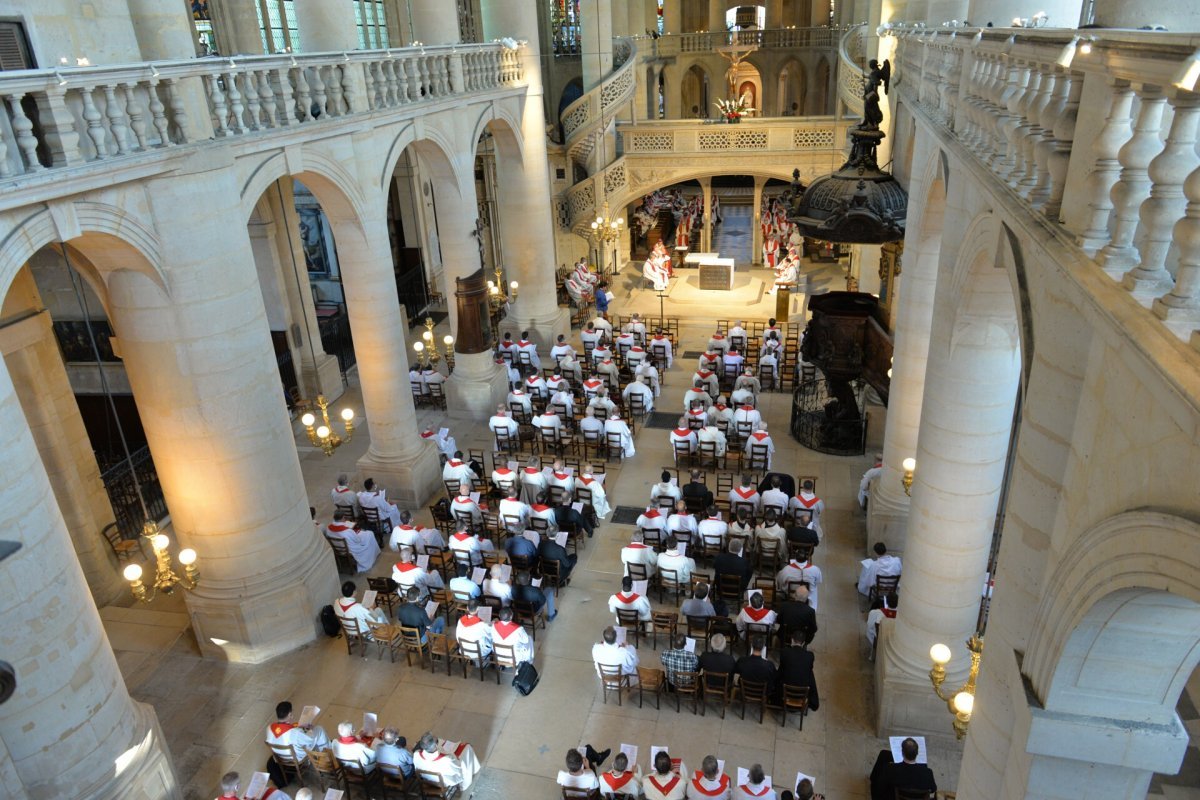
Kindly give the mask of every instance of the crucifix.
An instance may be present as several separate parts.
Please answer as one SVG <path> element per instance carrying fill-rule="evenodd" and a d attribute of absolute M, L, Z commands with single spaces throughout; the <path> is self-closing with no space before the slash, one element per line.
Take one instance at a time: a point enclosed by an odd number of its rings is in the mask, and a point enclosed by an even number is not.
<path fill-rule="evenodd" d="M 477 239 L 477 244 L 479 253 L 481 270 L 486 267 L 484 256 L 484 237 L 483 233 L 486 228 L 486 224 L 481 217 L 477 217 L 475 225 L 470 234 Z"/>

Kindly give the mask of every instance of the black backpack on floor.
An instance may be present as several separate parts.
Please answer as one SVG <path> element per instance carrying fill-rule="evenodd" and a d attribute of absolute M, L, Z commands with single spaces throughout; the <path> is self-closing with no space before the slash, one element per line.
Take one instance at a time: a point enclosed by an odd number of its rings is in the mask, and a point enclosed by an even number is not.
<path fill-rule="evenodd" d="M 522 696 L 528 696 L 536 687 L 539 680 L 538 672 L 532 663 L 527 661 L 520 663 L 513 679 L 512 684 Z"/>
<path fill-rule="evenodd" d="M 320 616 L 320 621 L 323 629 L 327 636 L 332 637 L 338 637 L 341 631 L 341 626 L 332 605 L 326 605 L 321 609 Z"/>

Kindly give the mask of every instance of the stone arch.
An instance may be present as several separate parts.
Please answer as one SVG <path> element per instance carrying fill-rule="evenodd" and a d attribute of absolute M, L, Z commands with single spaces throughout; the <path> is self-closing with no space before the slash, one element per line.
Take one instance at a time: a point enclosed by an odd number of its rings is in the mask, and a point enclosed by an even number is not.
<path fill-rule="evenodd" d="M 776 111 L 779 116 L 800 116 L 805 113 L 807 89 L 807 71 L 801 61 L 794 56 L 787 59 L 780 67 L 778 71 L 778 82 Z M 791 109 L 792 103 L 796 104 L 796 112 L 792 113 Z"/>
<path fill-rule="evenodd" d="M 970 328 L 986 325 L 1007 337 L 1013 348 L 1019 348 L 1020 301 L 1015 279 L 1016 265 L 1022 262 L 1018 242 L 1007 235 L 999 217 L 987 210 L 971 221 L 962 237 L 963 247 L 958 251 L 948 287 L 954 312 L 953 331 L 951 342 L 952 350 L 958 337 Z"/>
<path fill-rule="evenodd" d="M 715 83 L 711 72 L 705 64 L 700 61 L 695 61 L 685 67 L 681 73 L 680 84 L 679 88 L 682 114 L 686 117 L 691 117 L 691 106 L 697 106 L 700 118 L 708 117 L 712 110 L 712 103 L 715 102 L 714 90 L 719 90 L 720 86 Z"/>
<path fill-rule="evenodd" d="M 368 216 L 368 201 L 359 184 L 337 159 L 316 148 L 302 146 L 298 154 L 290 154 L 286 151 L 280 151 L 268 156 L 255 166 L 243 185 L 241 199 L 243 220 L 249 220 L 261 196 L 282 177 L 291 176 L 300 180 L 311 189 L 331 217 L 336 209 L 339 218 L 359 221 Z"/>
<path fill-rule="evenodd" d="M 491 104 L 477 122 L 471 140 L 473 150 L 477 145 L 478 141 L 485 131 L 491 133 L 501 154 L 506 158 L 510 157 L 523 164 L 524 158 L 524 142 L 519 121 L 502 106 L 498 104 Z"/>
<path fill-rule="evenodd" d="M 107 308 L 107 285 L 112 274 L 121 271 L 137 272 L 145 276 L 165 294 L 169 294 L 169 285 L 162 267 L 161 244 L 157 234 L 150 225 L 126 209 L 99 202 L 81 200 L 42 208 L 14 225 L 0 245 L 0 297 L 5 296 L 21 268 L 42 248 L 57 243 L 63 243 L 80 256 L 81 273 Z"/>
<path fill-rule="evenodd" d="M 398 133 L 389 147 L 381 172 L 380 186 L 385 188 L 393 175 L 403 152 L 410 146 L 418 157 L 424 174 L 431 178 L 437 178 L 452 185 L 456 193 L 462 194 L 462 182 L 471 180 L 470 168 L 474 161 L 475 144 L 478 139 L 478 130 L 469 147 L 460 148 L 448 139 L 442 131 L 435 126 L 418 124 L 407 126 Z M 467 163 L 464 176 L 454 157 L 454 153 L 466 153 Z"/>
<path fill-rule="evenodd" d="M 828 58 L 822 54 L 813 72 L 814 79 L 812 89 L 809 95 L 809 115 L 819 116 L 829 114 L 829 101 L 832 91 L 831 81 L 832 71 Z"/>

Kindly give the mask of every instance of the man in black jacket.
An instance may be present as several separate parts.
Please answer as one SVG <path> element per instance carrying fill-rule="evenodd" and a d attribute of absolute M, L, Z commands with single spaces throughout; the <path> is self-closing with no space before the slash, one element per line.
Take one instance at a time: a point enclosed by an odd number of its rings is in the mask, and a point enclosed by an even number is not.
<path fill-rule="evenodd" d="M 557 614 L 554 603 L 554 597 L 552 592 L 547 592 L 540 588 L 532 585 L 529 575 L 525 573 L 516 573 L 516 585 L 513 590 L 513 601 L 520 601 L 529 603 L 535 613 L 545 606 L 547 613 L 547 620 L 553 620 Z"/>
<path fill-rule="evenodd" d="M 787 533 L 787 540 L 790 545 L 794 544 L 815 547 L 819 545 L 820 540 L 816 530 L 811 527 L 811 512 L 801 512 L 801 524 L 798 524 L 789 529 Z"/>
<path fill-rule="evenodd" d="M 760 636 L 755 636 L 751 641 L 751 649 L 749 654 L 737 660 L 735 670 L 737 674 L 741 676 L 742 681 L 751 681 L 764 683 L 768 692 L 772 692 L 776 683 L 777 671 L 775 665 L 766 658 L 766 645 L 764 639 Z"/>
<path fill-rule="evenodd" d="M 731 539 L 728 546 L 728 550 L 717 555 L 714 560 L 715 585 L 720 587 L 722 575 L 736 575 L 739 579 L 740 592 L 744 593 L 749 585 L 753 572 L 753 568 L 748 560 L 742 554 L 742 541 L 738 539 Z"/>
<path fill-rule="evenodd" d="M 401 626 L 416 628 L 420 631 L 421 642 L 425 642 L 427 628 L 438 634 L 443 633 L 445 626 L 445 619 L 441 617 L 434 617 L 432 621 L 425 608 L 420 602 L 420 590 L 415 586 L 411 586 L 405 595 L 406 601 L 400 605 L 396 612 L 396 617 Z"/>
<path fill-rule="evenodd" d="M 543 566 L 548 562 L 557 562 L 560 582 L 564 586 L 569 580 L 570 574 L 577 561 L 577 554 L 568 554 L 565 548 L 550 537 L 543 537 L 538 548 L 538 554 L 540 562 Z"/>
<path fill-rule="evenodd" d="M 554 510 L 555 523 L 558 530 L 572 529 L 585 531 L 589 538 L 593 536 L 594 528 L 593 524 L 587 516 L 581 514 L 572 507 L 571 498 L 567 495 Z"/>
<path fill-rule="evenodd" d="M 683 499 L 689 508 L 696 508 L 705 509 L 713 504 L 713 495 L 701 478 L 701 471 L 693 469 L 691 473 L 691 481 L 683 487 L 681 491 Z"/>
<path fill-rule="evenodd" d="M 811 642 L 818 630 L 815 611 L 807 602 L 808 591 L 806 586 L 796 586 L 794 598 L 780 604 L 776 609 L 776 622 L 779 626 L 781 637 L 789 631 L 798 631 L 803 633 L 805 642 Z"/>
<path fill-rule="evenodd" d="M 699 657 L 699 667 L 703 673 L 724 673 L 731 676 L 736 672 L 737 662 L 726 650 L 727 640 L 724 634 L 715 633 L 709 641 L 707 650 Z"/>
<path fill-rule="evenodd" d="M 814 654 L 807 649 L 807 641 L 802 631 L 791 631 L 790 641 L 781 651 L 778 675 L 779 687 L 777 699 L 782 701 L 784 684 L 800 687 L 809 686 L 808 707 L 811 711 L 817 711 L 819 707 L 819 695 L 814 673 Z"/>
<path fill-rule="evenodd" d="M 902 762 L 894 763 L 890 750 L 881 750 L 870 775 L 871 796 L 872 800 L 893 800 L 896 789 L 935 792 L 937 787 L 933 772 L 927 765 L 917 763 L 918 743 L 910 736 L 901 743 Z"/>

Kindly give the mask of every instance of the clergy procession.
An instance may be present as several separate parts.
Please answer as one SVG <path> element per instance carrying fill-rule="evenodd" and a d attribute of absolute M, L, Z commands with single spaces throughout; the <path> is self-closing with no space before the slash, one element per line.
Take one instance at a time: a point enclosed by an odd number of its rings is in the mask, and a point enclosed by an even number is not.
<path fill-rule="evenodd" d="M 844 534 L 819 491 L 827 480 L 794 467 L 795 445 L 777 443 L 771 429 L 787 430 L 785 385 L 802 370 L 798 326 L 770 320 L 722 320 L 681 340 L 679 320 L 598 314 L 571 340 L 561 335 L 544 354 L 525 332 L 501 331 L 494 356 L 509 369 L 509 392 L 480 434 L 468 433 L 464 451 L 446 428 L 427 431 L 442 453 L 445 496 L 430 507 L 430 517 L 400 507 L 368 476 L 357 489 L 341 474 L 329 494 L 335 511 L 321 531 L 350 579 L 331 605 L 335 628 L 350 654 L 404 655 L 406 667 L 512 683 L 522 695 L 533 692 L 541 679 L 558 680 L 539 640 L 566 625 L 580 630 L 592 589 L 571 584 L 583 566 L 607 588 L 606 619 L 592 627 L 593 684 L 571 683 L 572 694 L 598 693 L 601 704 L 634 702 L 700 714 L 710 710 L 800 726 L 821 708 L 815 640 L 822 594 L 852 586 L 866 655 L 872 657 L 881 621 L 898 615 L 901 561 L 879 542 L 853 572 L 821 563 Z M 796 778 L 769 775 L 762 763 L 733 763 L 705 754 L 691 771 L 658 740 L 640 760 L 637 744 L 613 740 L 599 753 L 589 744 L 570 748 L 557 780 L 565 791 L 660 798 L 819 797 L 818 765 L 798 764 Z M 396 730 L 342 723 L 332 743 L 311 720 L 289 739 L 296 758 L 323 761 L 326 746 L 346 781 L 381 787 L 415 781 L 466 789 L 482 763 L 468 745 L 422 733 L 413 752 L 395 748 Z M 855 474 L 837 494 L 870 502 Z M 271 732 L 267 742 L 280 762 L 280 737 Z M 597 283 L 581 273 L 571 274 L 580 287 Z M 279 726 L 292 724 L 282 705 Z"/>

